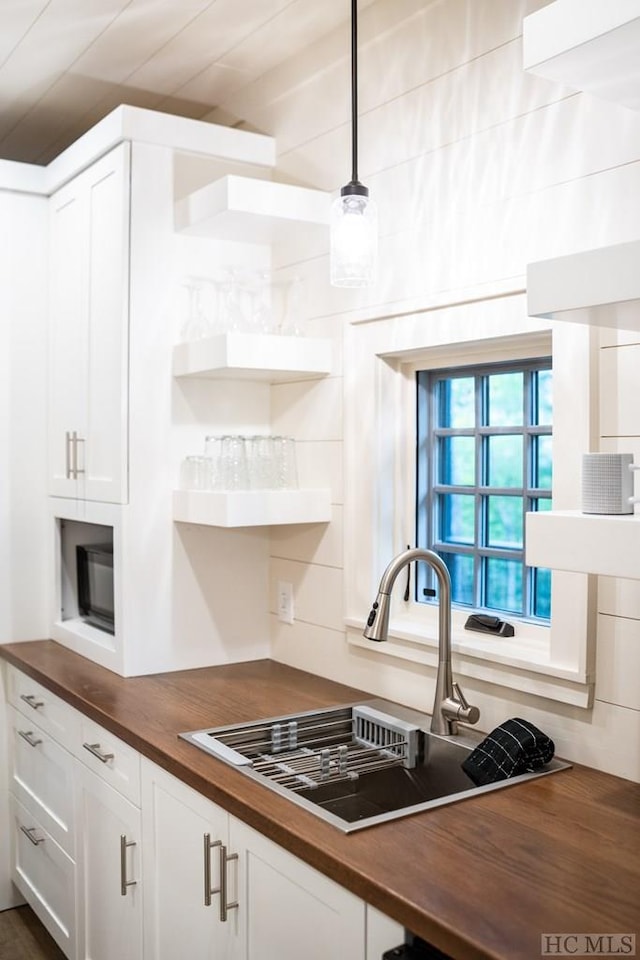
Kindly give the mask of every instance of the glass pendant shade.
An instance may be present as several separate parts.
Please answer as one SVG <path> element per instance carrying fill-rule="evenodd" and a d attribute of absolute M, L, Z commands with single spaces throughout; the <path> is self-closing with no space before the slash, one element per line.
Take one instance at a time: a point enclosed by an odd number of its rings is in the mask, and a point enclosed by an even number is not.
<path fill-rule="evenodd" d="M 349 184 L 332 205 L 331 216 L 330 281 L 333 286 L 358 288 L 370 285 L 375 279 L 378 239 L 377 212 L 376 203 L 364 192 L 344 192 L 349 190 Z"/>

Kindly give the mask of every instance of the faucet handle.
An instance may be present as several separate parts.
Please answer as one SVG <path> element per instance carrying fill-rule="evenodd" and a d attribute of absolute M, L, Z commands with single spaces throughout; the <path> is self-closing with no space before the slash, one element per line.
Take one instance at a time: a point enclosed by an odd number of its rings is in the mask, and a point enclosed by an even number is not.
<path fill-rule="evenodd" d="M 461 705 L 463 709 L 468 709 L 469 705 L 457 681 L 453 681 L 452 684 L 454 695 Z"/>
<path fill-rule="evenodd" d="M 480 717 L 480 712 L 478 707 L 469 705 L 457 681 L 453 681 L 452 685 L 453 689 L 454 697 L 460 705 L 457 718 L 458 720 L 465 721 L 472 724 L 477 723 Z"/>

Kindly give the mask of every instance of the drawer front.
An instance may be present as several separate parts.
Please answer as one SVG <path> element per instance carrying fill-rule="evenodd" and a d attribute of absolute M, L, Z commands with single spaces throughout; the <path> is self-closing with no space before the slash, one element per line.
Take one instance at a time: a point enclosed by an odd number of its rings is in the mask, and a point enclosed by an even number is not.
<path fill-rule="evenodd" d="M 131 747 L 96 723 L 82 716 L 81 723 L 81 734 L 76 755 L 86 766 L 129 800 L 136 805 L 140 806 L 140 755 Z"/>
<path fill-rule="evenodd" d="M 7 675 L 8 701 L 28 719 L 37 723 L 39 727 L 71 751 L 79 737 L 80 715 L 74 708 L 22 672 L 9 665 Z"/>
<path fill-rule="evenodd" d="M 72 858 L 75 854 L 73 778 L 74 757 L 31 719 L 9 706 L 8 711 L 9 736 L 11 747 L 10 788 L 17 798 L 30 813 L 35 816 L 46 830 Z"/>
<path fill-rule="evenodd" d="M 43 924 L 70 960 L 75 960 L 77 953 L 76 934 L 75 887 L 75 863 L 59 846 L 38 821 L 10 793 L 11 842 L 12 846 L 12 879 Z"/>

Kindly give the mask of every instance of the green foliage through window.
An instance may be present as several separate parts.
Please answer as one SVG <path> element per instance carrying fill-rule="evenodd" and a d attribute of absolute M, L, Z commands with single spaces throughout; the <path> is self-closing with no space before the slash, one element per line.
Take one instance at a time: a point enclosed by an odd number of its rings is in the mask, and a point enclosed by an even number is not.
<path fill-rule="evenodd" d="M 551 508 L 552 454 L 552 374 L 550 358 L 525 362 L 418 372 L 417 545 L 434 549 L 443 559 L 451 574 L 453 603 L 532 620 L 549 621 L 551 579 L 549 570 L 526 567 L 524 560 L 525 512 Z M 427 602 L 436 585 L 432 572 L 418 563 L 416 599 Z"/>

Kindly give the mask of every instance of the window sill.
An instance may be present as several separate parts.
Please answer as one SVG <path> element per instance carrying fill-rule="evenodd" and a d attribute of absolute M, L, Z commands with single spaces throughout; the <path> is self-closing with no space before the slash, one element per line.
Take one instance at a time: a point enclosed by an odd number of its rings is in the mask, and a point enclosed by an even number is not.
<path fill-rule="evenodd" d="M 592 706 L 593 684 L 588 677 L 586 683 L 577 671 L 555 664 L 550 660 L 548 644 L 519 638 L 517 644 L 507 638 L 499 638 L 500 650 L 496 649 L 497 637 L 472 636 L 454 625 L 452 632 L 452 660 L 456 674 L 587 709 Z M 383 643 L 374 643 L 361 636 L 365 626 L 364 619 L 348 617 L 345 621 L 348 642 L 352 647 L 436 668 L 438 659 L 436 631 L 433 624 L 421 626 L 419 632 L 414 623 L 397 618 L 390 623 L 388 640 Z"/>

